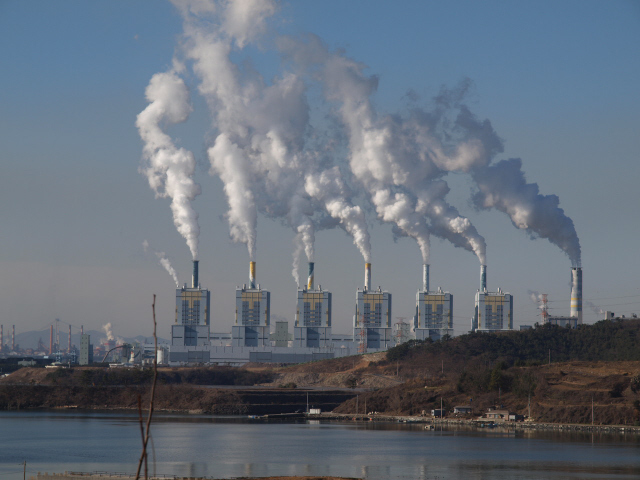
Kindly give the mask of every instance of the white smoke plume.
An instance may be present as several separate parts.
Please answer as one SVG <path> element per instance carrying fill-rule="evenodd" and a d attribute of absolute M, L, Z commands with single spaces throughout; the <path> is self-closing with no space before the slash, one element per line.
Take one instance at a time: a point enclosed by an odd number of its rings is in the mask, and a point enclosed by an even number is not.
<path fill-rule="evenodd" d="M 115 338 L 112 331 L 112 325 L 109 321 L 108 323 L 102 326 L 102 329 L 105 333 L 109 341 L 115 340 Z"/>
<path fill-rule="evenodd" d="M 606 313 L 605 312 L 602 308 L 590 301 L 587 301 L 583 300 L 583 305 L 587 306 L 594 314 L 599 315 L 603 315 Z"/>
<path fill-rule="evenodd" d="M 196 163 L 193 154 L 186 149 L 176 147 L 170 137 L 163 131 L 162 126 L 166 124 L 174 124 L 186 121 L 191 111 L 188 88 L 174 69 L 167 72 L 154 74 L 145 92 L 149 105 L 138 115 L 136 124 L 144 144 L 143 151 L 143 163 L 139 169 L 147 178 L 150 186 L 158 197 L 170 197 L 174 224 L 179 232 L 186 240 L 193 258 L 196 259 L 198 254 L 198 237 L 199 233 L 198 216 L 191 203 L 200 192 L 200 187 L 193 179 Z"/>
<path fill-rule="evenodd" d="M 328 100 L 338 105 L 339 115 L 348 130 L 351 172 L 368 193 L 380 220 L 394 224 L 399 233 L 412 237 L 418 242 L 424 262 L 428 262 L 430 232 L 474 252 L 484 264 L 486 246 L 484 240 L 467 219 L 459 215 L 458 211 L 443 200 L 448 191 L 444 180 L 438 180 L 449 169 L 466 169 L 468 165 L 485 162 L 487 156 L 482 144 L 478 139 L 469 135 L 464 137 L 458 132 L 437 132 L 439 114 L 432 116 L 418 109 L 407 118 L 397 115 L 378 115 L 370 99 L 377 89 L 377 78 L 364 75 L 365 66 L 340 54 L 329 52 L 317 37 L 311 35 L 304 41 L 288 38 L 281 39 L 279 45 L 291 60 L 316 73 L 316 77 L 324 86 Z M 440 138 L 454 138 L 454 133 L 461 138 L 452 146 L 445 144 Z M 462 131 L 461 121 L 454 124 Z M 430 185 L 437 180 L 436 189 Z"/>
<path fill-rule="evenodd" d="M 308 175 L 305 181 L 305 191 L 313 198 L 324 204 L 325 209 L 331 217 L 339 221 L 342 228 L 352 236 L 354 243 L 367 263 L 371 263 L 371 251 L 370 238 L 364 212 L 361 207 L 355 206 L 348 200 L 350 196 L 343 181 L 338 167 L 334 166 L 322 172 Z"/>
<path fill-rule="evenodd" d="M 145 253 L 150 250 L 152 251 L 157 258 L 159 263 L 172 277 L 177 287 L 179 287 L 179 282 L 177 274 L 175 270 L 172 266 L 168 258 L 164 252 L 154 251 L 156 250 L 151 249 L 148 241 L 144 240 L 142 245 Z"/>
<path fill-rule="evenodd" d="M 536 291 L 528 290 L 528 294 L 531 301 L 535 304 L 538 309 L 542 309 L 543 307 L 543 295 Z"/>
<path fill-rule="evenodd" d="M 282 221 L 292 229 L 305 252 L 308 261 L 314 261 L 315 230 L 319 224 L 326 225 L 322 218 L 323 208 L 332 208 L 328 213 L 348 231 L 358 237 L 356 243 L 369 256 L 368 235 L 364 222 L 357 217 L 363 214 L 350 204 L 347 198 L 334 191 L 330 198 L 320 199 L 307 191 L 305 177 L 312 171 L 321 171 L 317 152 L 308 150 L 306 144 L 309 127 L 309 109 L 304 81 L 295 73 L 285 73 L 268 84 L 254 69 L 232 63 L 231 54 L 251 42 L 259 42 L 268 17 L 275 11 L 274 2 L 266 0 L 247 2 L 226 2 L 215 4 L 205 12 L 215 13 L 210 22 L 203 22 L 203 15 L 193 15 L 193 9 L 185 8 L 192 2 L 178 2 L 185 19 L 184 51 L 200 80 L 199 91 L 209 104 L 216 136 L 213 146 L 208 151 L 212 173 L 222 178 L 229 205 L 228 218 L 232 240 L 247 244 L 251 259 L 255 254 L 257 212 Z M 293 277 L 299 285 L 298 273 L 299 251 L 294 252 Z"/>
<path fill-rule="evenodd" d="M 525 231 L 533 238 L 539 237 L 548 239 L 552 243 L 556 245 L 569 256 L 573 266 L 577 267 L 581 265 L 581 252 L 580 243 L 573 222 L 559 206 L 559 198 L 555 195 L 540 195 L 537 183 L 527 183 L 522 168 L 522 161 L 518 159 L 501 160 L 495 165 L 473 169 L 473 177 L 478 189 L 473 199 L 476 206 L 481 209 L 496 208 L 509 216 L 514 226 Z"/>

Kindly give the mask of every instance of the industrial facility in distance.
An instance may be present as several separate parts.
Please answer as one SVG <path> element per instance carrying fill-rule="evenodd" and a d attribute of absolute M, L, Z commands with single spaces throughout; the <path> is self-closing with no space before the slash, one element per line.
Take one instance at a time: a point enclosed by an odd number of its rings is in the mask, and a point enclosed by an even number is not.
<path fill-rule="evenodd" d="M 435 341 L 453 335 L 453 295 L 441 289 L 431 290 L 429 264 L 423 264 L 423 283 L 416 295 L 415 313 L 412 324 L 401 322 L 392 324 L 392 294 L 380 287 L 373 288 L 371 263 L 365 263 L 364 287 L 356 291 L 352 333 L 347 335 L 333 334 L 332 329 L 332 293 L 315 284 L 314 263 L 310 261 L 307 284 L 298 289 L 293 335 L 287 321 L 270 322 L 271 296 L 256 281 L 256 262 L 250 262 L 249 283 L 236 288 L 236 320 L 229 331 L 222 333 L 211 331 L 211 293 L 199 284 L 199 262 L 194 260 L 191 286 L 176 288 L 175 316 L 169 345 L 160 345 L 156 353 L 154 344 L 125 343 L 118 346 L 112 336 L 94 349 L 89 336 L 80 328 L 79 347 L 72 346 L 70 325 L 67 350 L 60 348 L 59 319 L 51 326 L 48 349 L 40 340 L 37 352 L 19 348 L 15 340 L 15 325 L 11 330 L 10 341 L 5 344 L 4 327 L 0 324 L 0 355 L 4 357 L 25 353 L 53 361 L 86 365 L 109 358 L 117 364 L 152 362 L 155 354 L 159 363 L 172 365 L 205 364 L 240 365 L 250 362 L 297 363 L 381 351 L 411 339 Z M 475 306 L 470 332 L 497 332 L 513 330 L 514 315 L 512 295 L 499 289 L 491 292 L 487 286 L 487 265 L 481 265 L 479 288 L 475 295 Z M 549 316 L 546 295 L 541 295 L 541 323 L 574 328 L 582 323 L 582 269 L 574 266 L 571 270 L 570 316 Z M 606 320 L 614 317 L 613 312 L 606 312 Z"/>
<path fill-rule="evenodd" d="M 357 290 L 352 335 L 334 335 L 331 330 L 332 293 L 315 286 L 314 263 L 310 261 L 307 285 L 297 290 L 297 304 L 293 334 L 289 333 L 288 322 L 277 322 L 272 330 L 270 319 L 270 292 L 261 288 L 256 282 L 256 263 L 250 262 L 249 284 L 236 288 L 236 317 L 230 333 L 217 333 L 210 330 L 210 292 L 200 286 L 198 279 L 198 261 L 194 261 L 192 285 L 177 289 L 175 317 L 167 360 L 172 365 L 207 363 L 235 365 L 252 362 L 296 363 L 385 350 L 410 338 L 438 340 L 453 335 L 453 295 L 440 289 L 432 291 L 429 284 L 429 264 L 423 265 L 423 284 L 416 296 L 416 308 L 412 328 L 400 323 L 392 325 L 392 294 L 380 287 L 372 289 L 371 264 L 365 263 L 364 287 Z M 475 310 L 471 322 L 471 332 L 496 332 L 513 330 L 513 296 L 500 290 L 492 292 L 487 289 L 487 266 L 482 264 L 480 272 L 480 288 L 475 295 Z M 572 268 L 571 313 L 569 317 L 545 317 L 545 322 L 574 327 L 582 323 L 582 268 Z"/>

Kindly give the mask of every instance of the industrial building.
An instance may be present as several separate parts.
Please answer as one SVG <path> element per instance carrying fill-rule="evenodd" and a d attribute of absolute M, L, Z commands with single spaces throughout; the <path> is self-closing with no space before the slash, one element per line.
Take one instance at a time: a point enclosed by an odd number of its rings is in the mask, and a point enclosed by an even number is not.
<path fill-rule="evenodd" d="M 298 289 L 297 304 L 294 329 L 294 347 L 326 347 L 332 345 L 331 328 L 331 292 L 323 291 L 320 285 L 316 290 L 314 287 L 314 262 L 309 262 L 309 273 L 306 287 Z"/>
<path fill-rule="evenodd" d="M 486 265 L 481 265 L 480 282 L 480 288 L 477 292 L 475 298 L 475 305 L 474 316 L 471 321 L 471 331 L 475 332 L 477 331 L 492 332 L 509 330 L 513 330 L 513 298 L 511 294 L 502 292 L 499 288 L 497 292 L 489 292 L 487 288 L 486 272 L 487 268 Z"/>
<path fill-rule="evenodd" d="M 571 285 L 570 312 L 570 316 L 550 316 L 548 313 L 547 298 L 547 294 L 542 294 L 542 310 L 543 324 L 556 325 L 562 327 L 576 328 L 577 326 L 582 324 L 582 269 L 579 267 L 573 267 L 571 270 Z M 610 315 L 605 315 L 605 319 L 609 319 Z M 612 312 L 605 312 L 608 314 Z"/>
<path fill-rule="evenodd" d="M 371 290 L 371 263 L 365 263 L 365 284 L 363 290 L 358 289 L 356 296 L 356 308 L 353 321 L 354 331 L 354 340 L 359 343 L 361 351 L 365 352 L 371 349 L 386 349 L 392 346 L 392 296 L 390 292 L 383 291 L 379 286 L 377 290 Z"/>
<path fill-rule="evenodd" d="M 429 264 L 423 264 L 423 283 L 422 290 L 419 290 L 416 295 L 416 312 L 414 316 L 414 321 L 413 330 L 416 340 L 424 340 L 428 338 L 435 341 L 440 339 L 446 335 L 453 336 L 453 295 L 448 292 L 443 292 L 441 288 L 436 291 L 430 291 L 429 278 Z"/>
<path fill-rule="evenodd" d="M 206 289 L 202 289 L 199 283 L 198 261 L 194 259 L 193 266 L 192 287 L 188 289 L 186 283 L 182 288 L 176 289 L 176 297 L 175 322 L 172 326 L 172 345 L 190 346 L 203 345 L 208 344 L 209 340 L 210 324 L 210 292 Z"/>
<path fill-rule="evenodd" d="M 81 334 L 80 344 L 80 348 L 78 360 L 79 365 L 88 365 L 93 363 L 93 345 L 91 344 L 90 335 L 88 334 Z"/>
<path fill-rule="evenodd" d="M 244 347 L 242 346 L 255 347 L 259 347 L 270 346 L 269 330 L 270 326 L 270 292 L 261 289 L 259 284 L 256 284 L 256 261 L 250 261 L 250 283 L 248 289 L 246 284 L 236 289 L 236 315 L 235 324 L 232 328 L 233 346 Z"/>

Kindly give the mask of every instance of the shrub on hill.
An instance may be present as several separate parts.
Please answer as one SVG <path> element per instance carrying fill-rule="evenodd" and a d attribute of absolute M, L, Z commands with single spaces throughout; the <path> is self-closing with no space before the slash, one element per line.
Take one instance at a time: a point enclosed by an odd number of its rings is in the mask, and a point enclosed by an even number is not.
<path fill-rule="evenodd" d="M 613 361 L 640 360 L 640 321 L 636 320 L 620 321 L 601 321 L 591 325 L 582 325 L 574 329 L 560 327 L 552 325 L 542 325 L 530 330 L 494 333 L 470 333 L 451 339 L 445 339 L 438 341 L 410 341 L 389 349 L 386 359 L 391 362 L 428 354 L 443 354 L 449 357 L 478 358 L 491 362 L 500 359 L 505 359 L 512 365 L 528 365 L 547 362 L 550 353 L 553 361 L 583 360 L 588 361 Z"/>

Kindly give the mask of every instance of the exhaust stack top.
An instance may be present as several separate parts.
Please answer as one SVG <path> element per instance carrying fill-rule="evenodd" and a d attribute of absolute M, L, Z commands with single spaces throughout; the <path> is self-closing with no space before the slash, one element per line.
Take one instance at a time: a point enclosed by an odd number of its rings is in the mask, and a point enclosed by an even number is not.
<path fill-rule="evenodd" d="M 193 260 L 193 267 L 192 284 L 192 288 L 196 289 L 199 285 L 199 273 L 198 268 L 199 261 L 197 260 Z"/>
<path fill-rule="evenodd" d="M 365 263 L 365 279 L 364 290 L 366 291 L 370 290 L 371 286 L 371 263 Z"/>
<path fill-rule="evenodd" d="M 579 267 L 575 267 L 571 269 L 571 291 L 570 312 L 570 316 L 577 318 L 577 323 L 581 325 L 583 320 L 582 309 L 582 269 Z"/>
<path fill-rule="evenodd" d="M 429 290 L 429 282 L 430 278 L 429 277 L 429 264 L 423 264 L 423 291 L 428 292 Z"/>
<path fill-rule="evenodd" d="M 256 262 L 254 261 L 250 261 L 250 278 L 249 276 L 250 284 L 250 289 L 255 289 L 256 287 L 256 282 L 255 284 L 256 278 Z"/>
<path fill-rule="evenodd" d="M 309 290 L 313 290 L 314 288 L 314 262 L 309 262 L 308 265 L 308 278 L 307 289 Z"/>
<path fill-rule="evenodd" d="M 487 283 L 486 274 L 487 266 L 485 265 L 481 265 L 480 276 L 480 291 L 482 292 L 486 292 L 487 290 Z"/>

